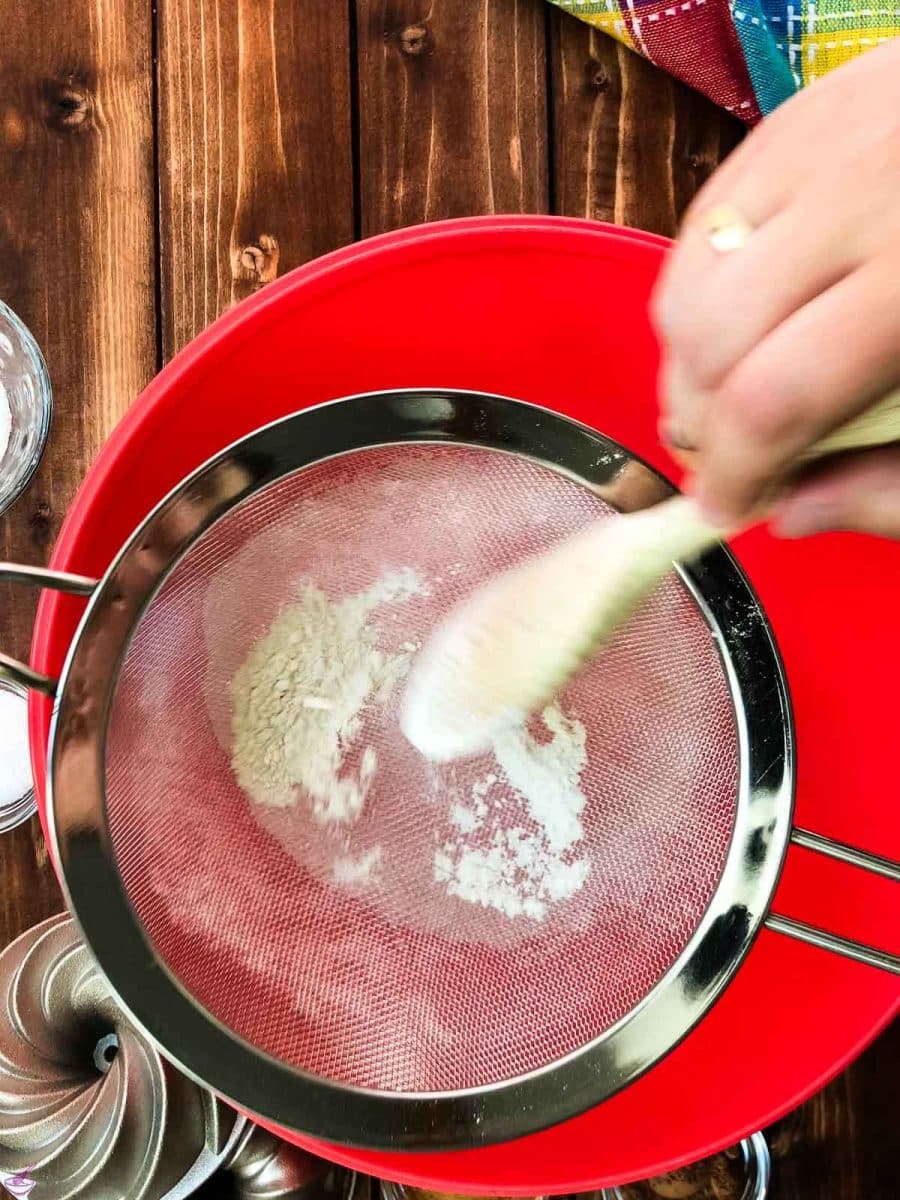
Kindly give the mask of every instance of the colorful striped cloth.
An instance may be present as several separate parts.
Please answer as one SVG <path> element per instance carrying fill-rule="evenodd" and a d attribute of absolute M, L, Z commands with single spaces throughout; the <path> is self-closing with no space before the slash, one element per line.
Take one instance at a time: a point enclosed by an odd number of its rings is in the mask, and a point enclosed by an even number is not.
<path fill-rule="evenodd" d="M 609 34 L 750 123 L 755 123 L 804 85 L 876 45 L 900 34 L 900 0 L 663 0 L 551 0 L 559 6 Z"/>

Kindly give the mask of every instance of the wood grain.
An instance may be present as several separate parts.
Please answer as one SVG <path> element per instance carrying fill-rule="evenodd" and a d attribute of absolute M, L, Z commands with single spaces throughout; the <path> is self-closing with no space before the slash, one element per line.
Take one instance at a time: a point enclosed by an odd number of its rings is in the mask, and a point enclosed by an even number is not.
<path fill-rule="evenodd" d="M 56 400 L 50 444 L 35 483 L 0 524 L 0 558 L 44 563 L 64 513 L 87 466 L 120 416 L 152 375 L 155 367 L 154 254 L 150 10 L 144 0 L 121 0 L 112 6 L 91 0 L 68 0 L 64 16 L 55 0 L 2 4 L 2 47 L 0 63 L 0 294 L 28 323 L 46 354 Z M 0 839 L 0 938 L 5 943 L 27 926 L 62 906 L 36 823 Z M 34 597 L 4 588 L 0 592 L 0 646 L 20 656 L 28 653 Z"/>
<path fill-rule="evenodd" d="M 835 1081 L 768 1132 L 773 1159 L 773 1184 L 771 1200 L 891 1200 L 898 1196 L 898 1169 L 896 1103 L 898 1071 L 900 1064 L 900 1025 L 896 1023 L 856 1062 Z"/>
<path fill-rule="evenodd" d="M 551 73 L 553 93 L 554 188 L 557 212 L 634 226 L 671 237 L 676 231 L 681 215 L 700 186 L 743 135 L 741 125 L 697 93 L 660 72 L 636 54 L 596 31 L 555 10 L 550 19 Z"/>
<path fill-rule="evenodd" d="M 542 3 L 526 0 L 357 0 L 361 225 L 364 236 L 420 222 L 481 213 L 547 211 L 548 205 L 545 13 Z"/>
<path fill-rule="evenodd" d="M 47 355 L 57 398 L 51 446 L 33 488 L 0 525 L 0 557 L 44 562 L 75 487 L 110 429 L 158 365 L 230 305 L 292 266 L 353 238 L 417 221 L 487 212 L 548 210 L 612 220 L 670 234 L 697 188 L 740 136 L 739 125 L 596 32 L 535 0 L 71 0 L 63 18 L 52 0 L 0 0 L 0 293 L 32 326 Z M 893 1200 L 897 1194 L 896 1089 L 900 1033 L 895 1027 L 837 1081 L 771 1131 L 775 1171 L 771 1200 Z M 36 823 L 0 838 L 0 937 L 3 943 L 62 904 Z M 31 627 L 32 597 L 1 591 L 0 646 L 25 654 Z M 219 1179 L 204 1195 L 233 1196 L 231 1185 Z"/>
<path fill-rule="evenodd" d="M 351 129 L 350 23 L 348 5 L 317 0 L 160 0 L 158 12 L 159 48 L 159 150 L 163 357 L 168 358 L 234 303 L 291 268 L 353 239 L 354 211 Z"/>

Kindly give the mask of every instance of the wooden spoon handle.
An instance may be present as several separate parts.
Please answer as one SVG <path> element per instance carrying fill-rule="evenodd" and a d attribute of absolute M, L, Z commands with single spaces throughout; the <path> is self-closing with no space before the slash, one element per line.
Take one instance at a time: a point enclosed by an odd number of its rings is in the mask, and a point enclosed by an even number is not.
<path fill-rule="evenodd" d="M 673 560 L 690 558 L 710 548 L 722 538 L 737 531 L 717 529 L 707 524 L 690 497 L 675 497 L 652 509 L 647 510 L 647 525 L 655 535 L 655 544 L 651 541 L 647 558 L 649 562 L 654 551 L 662 557 L 668 552 Z M 798 467 L 845 451 L 900 442 L 900 389 L 886 396 L 883 400 L 816 443 L 798 461 Z M 755 519 L 761 519 L 761 511 Z"/>
<path fill-rule="evenodd" d="M 892 444 L 900 441 L 900 389 L 893 392 L 861 414 L 816 443 L 800 458 L 802 462 L 817 460 L 830 455 L 850 450 Z"/>
<path fill-rule="evenodd" d="M 900 389 L 889 394 L 876 404 L 819 441 L 799 456 L 797 465 L 800 469 L 805 465 L 849 450 L 869 448 L 900 442 Z M 696 461 L 697 452 L 694 448 L 680 447 L 673 450 L 674 457 L 687 469 L 692 469 Z"/>

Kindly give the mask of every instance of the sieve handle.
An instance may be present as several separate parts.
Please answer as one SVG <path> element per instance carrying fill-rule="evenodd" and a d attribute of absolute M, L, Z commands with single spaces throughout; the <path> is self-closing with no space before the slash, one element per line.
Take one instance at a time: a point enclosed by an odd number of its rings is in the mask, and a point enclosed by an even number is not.
<path fill-rule="evenodd" d="M 900 976 L 900 956 L 895 955 L 843 937 L 801 922 L 771 913 L 764 923 L 769 930 L 783 934 L 805 943 L 831 952 L 856 962 L 875 967 L 891 974 Z"/>
<path fill-rule="evenodd" d="M 53 571 L 45 568 L 0 562 L 0 583 L 9 583 L 47 589 L 82 597 L 90 597 L 98 585 L 98 581 L 82 576 Z M 10 679 L 27 689 L 36 690 L 52 698 L 56 695 L 57 681 L 32 669 L 27 665 L 0 653 L 0 676 Z"/>
<path fill-rule="evenodd" d="M 770 913 L 765 923 L 769 929 L 863 964 L 875 967 L 895 975 L 900 975 L 900 956 L 895 955 L 786 917 Z M 900 882 L 900 862 L 865 852 L 845 844 L 799 828 L 794 828 L 791 839 L 794 844 L 895 882 Z"/>
<path fill-rule="evenodd" d="M 895 882 L 900 882 L 900 862 L 882 856 L 878 856 L 812 832 L 795 827 L 790 838 L 793 844 L 867 871 Z"/>

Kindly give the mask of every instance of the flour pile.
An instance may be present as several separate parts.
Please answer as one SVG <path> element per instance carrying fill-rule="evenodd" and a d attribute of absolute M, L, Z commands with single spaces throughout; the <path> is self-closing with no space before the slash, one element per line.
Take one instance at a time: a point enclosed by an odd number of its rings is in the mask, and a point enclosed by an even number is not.
<path fill-rule="evenodd" d="M 512 918 L 522 914 L 542 921 L 552 903 L 572 897 L 588 878 L 589 862 L 575 853 L 583 833 L 581 817 L 586 800 L 578 785 L 586 761 L 585 728 L 578 720 L 566 717 L 557 703 L 542 712 L 541 723 L 551 739 L 541 742 L 525 727 L 509 730 L 494 739 L 491 749 L 501 774 L 492 771 L 472 784 L 470 802 L 454 801 L 450 814 L 455 833 L 434 851 L 434 878 L 447 884 L 447 892 L 479 906 L 494 908 Z M 524 826 L 515 802 L 523 800 L 530 822 Z"/>
<path fill-rule="evenodd" d="M 298 789 L 311 801 L 316 818 L 323 824 L 351 824 L 359 817 L 377 767 L 377 753 L 372 746 L 357 747 L 365 705 L 385 701 L 408 669 L 416 645 L 410 643 L 401 653 L 389 654 L 380 649 L 368 622 L 379 606 L 399 602 L 421 591 L 421 583 L 411 570 L 387 575 L 366 591 L 334 602 L 315 586 L 304 585 L 296 602 L 285 609 L 238 670 L 232 684 L 233 767 L 240 785 L 257 803 L 283 808 L 296 802 Z M 354 768 L 345 767 L 345 760 L 355 748 L 359 761 Z"/>
<path fill-rule="evenodd" d="M 397 693 L 420 642 L 402 630 L 409 614 L 399 607 L 413 596 L 429 595 L 429 588 L 411 569 L 387 574 L 363 592 L 336 600 L 307 582 L 240 664 L 232 680 L 232 765 L 240 787 L 269 812 L 302 804 L 330 840 L 315 849 L 333 855 L 323 863 L 332 884 L 345 888 L 404 887 L 427 907 L 423 889 L 436 891 L 432 905 L 445 905 L 447 896 L 512 919 L 544 920 L 553 904 L 572 897 L 587 881 L 590 861 L 580 851 L 585 797 L 579 785 L 587 761 L 585 727 L 554 702 L 527 727 L 504 731 L 492 741 L 490 755 L 466 764 L 435 766 L 418 757 L 404 741 L 395 717 Z M 363 735 L 367 727 L 389 732 L 413 756 L 402 778 L 379 760 L 379 749 Z M 389 815 L 384 839 L 379 818 L 386 795 L 401 806 L 422 805 L 422 846 L 412 828 Z M 357 824 L 365 808 L 370 816 L 361 841 Z M 377 791 L 373 791 L 380 766 L 385 770 Z M 379 741 L 380 750 L 390 752 L 392 745 Z M 393 604 L 394 613 L 378 613 Z"/>

